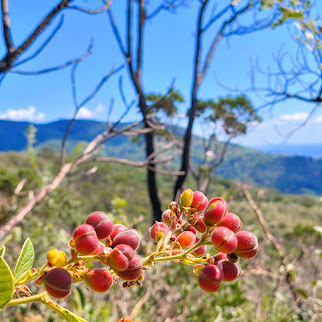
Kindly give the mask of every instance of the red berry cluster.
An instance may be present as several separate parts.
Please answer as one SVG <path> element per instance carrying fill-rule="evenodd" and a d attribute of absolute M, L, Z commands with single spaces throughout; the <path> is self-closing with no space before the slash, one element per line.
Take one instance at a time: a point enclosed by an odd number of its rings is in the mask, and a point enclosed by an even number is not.
<path fill-rule="evenodd" d="M 110 218 L 104 213 L 96 211 L 90 214 L 84 223 L 76 228 L 73 233 L 73 237 L 69 244 L 71 250 L 71 254 L 74 260 L 74 264 L 69 265 L 65 268 L 54 268 L 48 271 L 39 279 L 38 284 L 44 282 L 47 292 L 54 297 L 58 298 L 62 298 L 68 295 L 71 289 L 72 279 L 76 280 L 84 280 L 87 286 L 96 292 L 105 292 L 111 287 L 115 278 L 114 274 L 126 281 L 127 286 L 131 286 L 136 283 L 140 284 L 140 280 L 143 270 L 142 259 L 136 252 L 140 243 L 140 237 L 138 233 L 135 229 L 128 229 L 126 226 L 118 224 L 114 225 Z M 88 270 L 81 259 L 93 255 L 108 267 Z M 78 263 L 82 263 L 84 267 L 74 266 Z M 75 261 L 80 258 L 79 262 Z"/>
<path fill-rule="evenodd" d="M 222 281 L 232 281 L 238 278 L 241 274 L 241 270 L 237 260 L 240 258 L 252 258 L 258 253 L 258 244 L 257 237 L 252 233 L 248 231 L 239 231 L 242 224 L 240 218 L 235 214 L 228 212 L 228 206 L 225 200 L 219 197 L 213 198 L 208 202 L 207 198 L 202 192 L 198 191 L 193 192 L 191 189 L 185 189 L 180 197 L 180 205 L 174 202 L 170 203 L 169 208 L 164 212 L 162 216 L 164 223 L 160 222 L 156 222 L 150 229 L 150 235 L 153 240 L 157 242 L 169 234 L 172 242 L 169 253 L 173 255 L 179 251 L 187 255 L 183 261 L 189 264 L 197 264 L 194 271 L 199 275 L 199 284 L 202 289 L 209 292 L 214 292 L 218 290 Z M 212 257 L 206 256 L 199 260 L 197 258 L 206 253 L 207 249 L 207 245 L 211 244 L 219 253 Z M 202 234 L 199 239 L 197 232 Z"/>

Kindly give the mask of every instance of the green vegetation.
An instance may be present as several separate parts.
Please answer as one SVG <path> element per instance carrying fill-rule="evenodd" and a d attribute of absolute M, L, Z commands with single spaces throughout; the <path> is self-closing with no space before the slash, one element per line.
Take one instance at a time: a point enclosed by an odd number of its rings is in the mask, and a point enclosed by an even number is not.
<path fill-rule="evenodd" d="M 142 288 L 136 287 L 124 290 L 121 285 L 114 285 L 106 294 L 98 295 L 85 288 L 73 288 L 73 295 L 66 299 L 70 309 L 90 321 L 115 321 L 123 316 L 132 316 L 133 320 L 148 321 L 165 321 L 167 317 L 174 321 L 213 321 L 218 317 L 225 321 L 233 319 L 240 321 L 295 321 L 316 319 L 316 311 L 322 297 L 321 274 L 319 267 L 322 245 L 321 227 L 318 226 L 322 215 L 321 201 L 317 197 L 280 194 L 278 190 L 250 188 L 253 196 L 260 195 L 259 203 L 272 233 L 283 247 L 287 255 L 287 261 L 291 264 L 290 273 L 296 287 L 296 291 L 302 306 L 300 310 L 293 302 L 285 283 L 279 281 L 280 276 L 278 254 L 264 236 L 260 226 L 249 205 L 245 200 L 234 181 L 215 176 L 210 188 L 211 196 L 220 196 L 229 200 L 230 211 L 237 213 L 245 224 L 244 229 L 253 231 L 259 238 L 260 252 L 254 259 L 241 263 L 246 273 L 236 282 L 227 284 L 216 294 L 206 294 L 196 286 L 198 281 L 191 276 L 191 268 L 182 265 L 160 264 L 145 273 L 145 281 Z M 115 223 L 124 223 L 144 232 L 150 224 L 151 211 L 146 190 L 144 169 L 139 169 L 113 164 L 99 164 L 96 172 L 90 175 L 85 174 L 95 165 L 89 164 L 81 167 L 71 176 L 66 178 L 59 187 L 27 216 L 20 226 L 15 227 L 2 243 L 6 243 L 9 266 L 16 261 L 25 238 L 30 237 L 35 247 L 37 265 L 44 262 L 47 250 L 56 248 L 69 252 L 65 246 L 73 229 L 83 221 L 91 211 L 100 210 L 107 212 Z M 26 191 L 45 185 L 57 170 L 58 154 L 52 149 L 44 146 L 36 154 L 37 165 L 41 174 L 26 170 L 33 168 L 28 153 L 4 153 L 0 155 L 0 201 L 1 224 L 17 212 L 26 200 Z M 46 311 L 40 311 L 37 304 L 4 309 L 0 314 L 0 319 L 4 321 L 21 321 L 28 318 L 33 321 L 59 321 L 56 315 Z M 164 208 L 171 200 L 173 178 L 160 175 L 159 185 Z M 142 248 L 138 251 L 143 254 L 154 246 L 143 236 Z M 14 194 L 15 186 L 24 178 L 28 180 L 18 196 Z M 194 181 L 190 178 L 186 184 L 194 190 Z M 34 285 L 30 285 L 31 290 L 36 291 Z"/>
<path fill-rule="evenodd" d="M 318 180 L 322 175 L 322 159 L 314 159 L 307 157 L 291 157 L 275 155 L 258 151 L 233 144 L 231 144 L 228 149 L 225 161 L 216 171 L 216 174 L 225 178 L 265 187 L 275 188 L 285 193 L 302 194 L 309 194 L 322 195 L 322 180 Z M 19 151 L 25 150 L 27 146 L 27 140 L 24 134 L 27 130 L 29 123 L 23 122 L 0 121 L 0 134 L 9 139 L 0 141 L 0 151 L 6 151 L 10 150 Z M 144 159 L 144 141 L 139 139 L 135 143 L 129 138 L 124 136 L 120 136 L 106 143 L 105 152 L 108 156 L 115 157 L 126 158 L 137 161 Z M 56 149 L 60 149 L 61 139 L 67 125 L 67 121 L 63 120 L 47 124 L 42 124 L 34 125 L 37 130 L 35 146 L 38 150 L 42 147 L 50 146 Z M 67 151 L 76 153 L 75 147 L 85 141 L 89 141 L 106 128 L 106 123 L 91 121 L 77 120 L 70 134 L 70 139 L 67 145 Z M 195 164 L 199 163 L 198 161 L 203 154 L 201 140 L 198 136 L 193 138 L 193 150 L 192 157 Z M 176 127 L 170 129 L 180 137 L 183 133 L 181 128 Z M 179 162 L 174 160 L 173 163 Z"/>

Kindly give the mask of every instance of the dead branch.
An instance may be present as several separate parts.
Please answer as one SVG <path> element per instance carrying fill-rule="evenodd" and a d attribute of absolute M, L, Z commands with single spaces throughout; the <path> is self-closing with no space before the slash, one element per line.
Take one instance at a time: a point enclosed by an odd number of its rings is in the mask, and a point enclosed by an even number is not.
<path fill-rule="evenodd" d="M 11 47 L 7 52 L 4 57 L 0 62 L 0 73 L 4 73 L 11 69 L 12 65 L 17 58 L 26 50 L 27 50 L 39 35 L 50 23 L 57 15 L 61 11 L 66 8 L 71 0 L 62 0 L 40 23 L 35 29 L 23 42 L 18 48 Z M 3 12 L 2 19 L 4 27 L 4 33 L 8 34 L 5 35 L 6 41 L 6 45 L 10 47 L 10 42 L 9 38 L 10 28 L 9 29 L 10 24 L 8 15 L 8 11 L 7 0 L 3 0 L 1 5 L 5 6 L 5 11 Z"/>
<path fill-rule="evenodd" d="M 78 104 L 77 101 L 76 89 L 75 72 L 78 65 L 79 61 L 78 61 L 74 63 L 74 68 L 72 68 L 71 75 L 72 84 L 73 100 L 75 106 L 75 110 L 72 118 L 69 122 L 66 130 L 63 137 L 61 145 L 61 165 L 65 162 L 66 144 L 67 139 L 69 134 L 76 119 L 78 113 L 81 108 L 82 107 L 92 99 L 98 93 L 101 88 L 109 79 L 111 77 L 121 70 L 124 66 L 123 65 L 109 72 L 105 75 L 103 77 L 93 90 L 82 102 Z"/>
<path fill-rule="evenodd" d="M 288 286 L 295 303 L 301 308 L 301 303 L 298 299 L 298 297 L 294 287 L 293 282 L 289 275 L 288 266 L 287 259 L 286 261 L 285 253 L 282 247 L 276 239 L 270 232 L 266 221 L 261 210 L 255 202 L 252 197 L 248 190 L 244 184 L 239 184 L 239 188 L 244 194 L 247 200 L 254 212 L 261 226 L 266 237 L 270 242 L 279 254 L 281 265 L 285 272 L 285 280 Z"/>
<path fill-rule="evenodd" d="M 84 13 L 91 14 L 98 14 L 108 10 L 112 2 L 112 0 L 108 0 L 110 1 L 104 1 L 103 0 L 104 4 L 101 8 L 94 10 L 87 9 L 82 7 L 69 5 L 66 7 L 69 9 L 74 9 L 80 11 Z"/>
<path fill-rule="evenodd" d="M 86 52 L 81 56 L 70 60 L 65 62 L 65 63 L 55 66 L 46 68 L 41 70 L 33 71 L 26 71 L 18 70 L 13 68 L 8 71 L 10 73 L 18 74 L 27 76 L 38 75 L 52 72 L 63 69 L 70 66 L 78 63 L 86 59 L 92 52 L 92 43 L 91 43 L 88 48 Z M 23 62 L 18 62 L 14 67 L 18 65 Z M 33 54 L 32 58 L 27 59 L 29 60 L 35 57 L 34 56 Z M 22 61 L 26 63 L 27 60 Z"/>

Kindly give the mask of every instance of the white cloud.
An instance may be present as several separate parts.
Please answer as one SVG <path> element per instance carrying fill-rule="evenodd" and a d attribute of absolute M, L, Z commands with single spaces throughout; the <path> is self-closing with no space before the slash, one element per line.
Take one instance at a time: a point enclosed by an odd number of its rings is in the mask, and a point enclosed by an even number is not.
<path fill-rule="evenodd" d="M 36 112 L 36 108 L 33 106 L 31 106 L 26 109 L 16 109 L 18 110 L 10 109 L 5 112 L 6 113 L 0 114 L 0 119 L 4 120 L 21 121 L 39 121 L 45 118 L 45 114 L 40 112 L 38 113 Z"/>
<path fill-rule="evenodd" d="M 294 114 L 289 114 L 281 115 L 280 118 L 281 120 L 290 121 L 303 121 L 308 117 L 308 113 L 292 113 Z"/>
<path fill-rule="evenodd" d="M 78 120 L 79 119 L 92 119 L 95 115 L 95 113 L 91 111 L 84 107 L 83 107 L 81 108 L 80 109 L 77 115 Z"/>
<path fill-rule="evenodd" d="M 103 104 L 99 103 L 96 107 L 94 111 L 90 110 L 85 107 L 80 108 L 80 109 L 77 115 L 77 119 L 94 119 L 100 116 L 104 110 L 105 108 L 105 106 Z"/>
<path fill-rule="evenodd" d="M 322 115 L 318 116 L 318 117 L 314 119 L 314 123 L 322 123 Z"/>

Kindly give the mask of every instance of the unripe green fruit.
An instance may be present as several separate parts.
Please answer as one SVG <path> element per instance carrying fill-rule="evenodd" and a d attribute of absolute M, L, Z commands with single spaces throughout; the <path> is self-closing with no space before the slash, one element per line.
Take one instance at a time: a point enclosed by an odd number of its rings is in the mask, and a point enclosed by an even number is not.
<path fill-rule="evenodd" d="M 193 199 L 193 191 L 190 189 L 185 189 L 180 196 L 180 206 L 185 207 L 190 207 L 191 204 Z"/>
<path fill-rule="evenodd" d="M 112 286 L 113 282 L 113 278 L 109 271 L 108 271 L 104 269 L 93 269 L 95 270 L 90 270 L 85 276 L 85 281 L 86 285 L 94 291 L 97 292 L 101 293 L 105 292 Z"/>
<path fill-rule="evenodd" d="M 44 283 L 46 290 L 48 294 L 56 298 L 63 298 L 70 294 L 72 282 L 72 278 L 69 272 L 66 270 L 62 268 L 55 268 L 45 273 L 44 278 Z"/>

